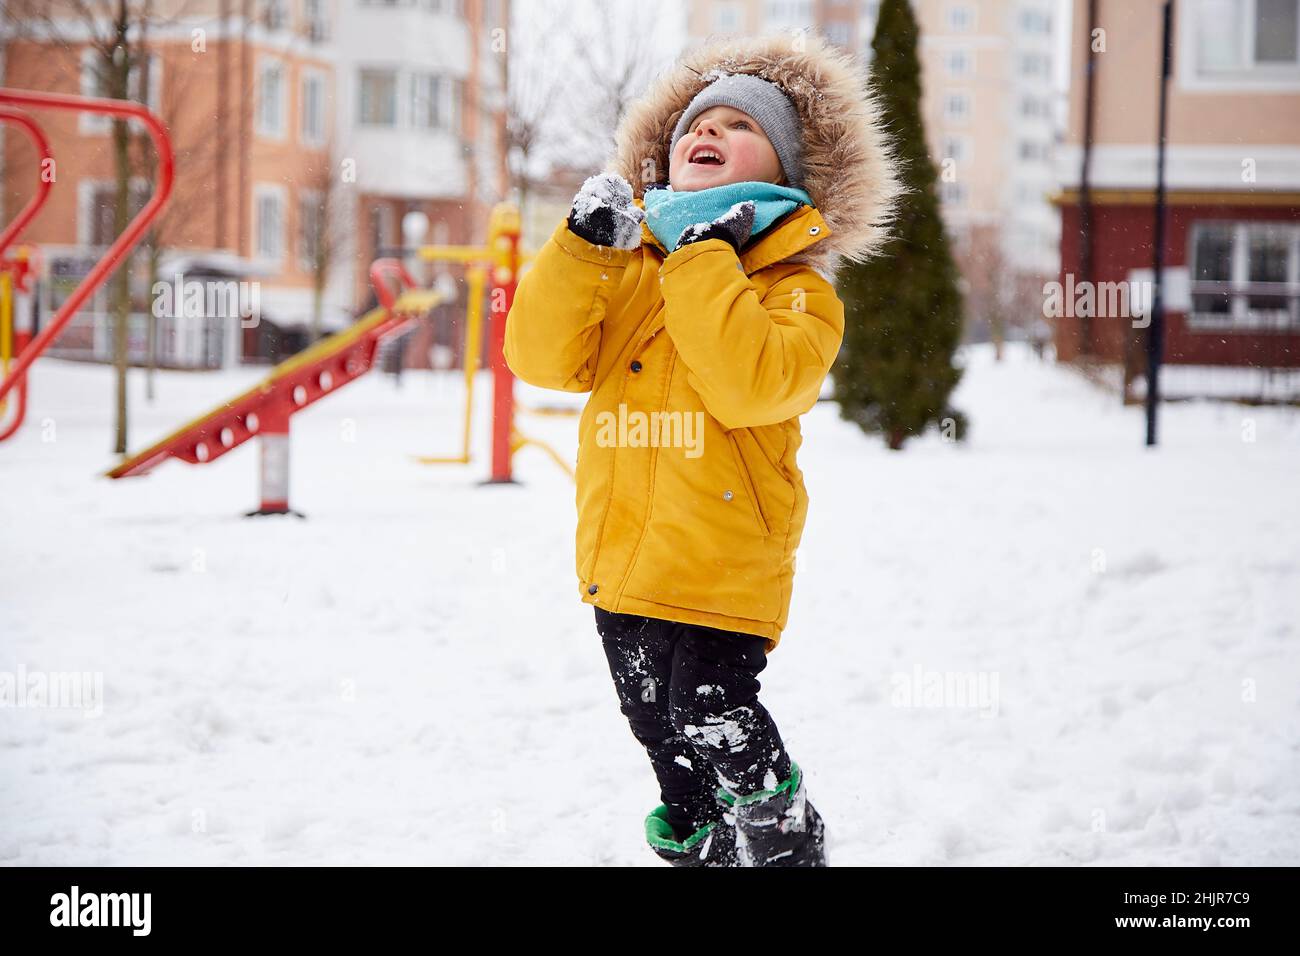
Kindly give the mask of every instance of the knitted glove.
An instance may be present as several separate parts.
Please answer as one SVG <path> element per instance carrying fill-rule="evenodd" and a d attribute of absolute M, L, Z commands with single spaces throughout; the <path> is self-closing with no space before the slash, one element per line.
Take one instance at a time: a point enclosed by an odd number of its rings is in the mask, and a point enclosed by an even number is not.
<path fill-rule="evenodd" d="M 730 243 L 738 253 L 749 239 L 755 218 L 755 203 L 747 200 L 732 205 L 728 211 L 711 222 L 691 225 L 682 234 L 677 243 L 678 250 L 688 244 L 712 238 L 720 238 Z"/>
<path fill-rule="evenodd" d="M 631 186 L 619 175 L 612 173 L 600 173 L 587 178 L 575 198 L 568 219 L 569 229 L 593 244 L 628 249 L 636 249 L 641 243 L 641 225 L 645 217 L 644 211 L 634 204 Z"/>

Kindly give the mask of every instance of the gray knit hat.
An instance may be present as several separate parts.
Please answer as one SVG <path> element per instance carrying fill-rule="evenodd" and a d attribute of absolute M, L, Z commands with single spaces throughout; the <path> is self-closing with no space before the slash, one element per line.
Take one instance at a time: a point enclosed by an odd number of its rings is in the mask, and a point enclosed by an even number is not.
<path fill-rule="evenodd" d="M 775 150 L 789 184 L 799 188 L 803 177 L 802 154 L 802 121 L 794 104 L 776 85 L 755 75 L 739 73 L 722 75 L 693 97 L 675 128 L 669 150 L 670 155 L 697 116 L 711 107 L 725 105 L 745 112 L 757 122 Z"/>

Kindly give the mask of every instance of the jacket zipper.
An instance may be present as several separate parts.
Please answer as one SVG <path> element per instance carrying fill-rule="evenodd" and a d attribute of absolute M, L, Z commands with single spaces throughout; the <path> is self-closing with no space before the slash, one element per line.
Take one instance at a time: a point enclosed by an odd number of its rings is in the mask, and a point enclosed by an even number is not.
<path fill-rule="evenodd" d="M 750 500 L 754 514 L 764 537 L 770 535 L 770 528 L 765 518 L 760 504 L 756 485 L 740 451 L 738 443 L 729 430 L 726 434 L 731 447 L 733 456 L 742 480 L 746 486 L 746 493 Z"/>

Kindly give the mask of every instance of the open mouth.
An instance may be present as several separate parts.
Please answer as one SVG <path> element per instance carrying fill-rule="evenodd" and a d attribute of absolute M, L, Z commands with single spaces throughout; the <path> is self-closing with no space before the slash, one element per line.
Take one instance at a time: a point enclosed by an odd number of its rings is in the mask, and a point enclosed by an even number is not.
<path fill-rule="evenodd" d="M 692 152 L 688 160 L 689 164 L 711 165 L 718 166 L 724 165 L 725 161 L 720 153 L 710 147 L 697 147 Z"/>

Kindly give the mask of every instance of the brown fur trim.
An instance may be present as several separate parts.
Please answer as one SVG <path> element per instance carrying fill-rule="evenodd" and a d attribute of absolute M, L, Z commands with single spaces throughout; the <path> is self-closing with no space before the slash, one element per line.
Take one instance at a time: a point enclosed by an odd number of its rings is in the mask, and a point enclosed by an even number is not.
<path fill-rule="evenodd" d="M 631 183 L 635 197 L 643 196 L 646 184 L 668 181 L 670 140 L 676 123 L 694 96 L 710 82 L 709 71 L 756 74 L 776 84 L 792 99 L 804 123 L 804 187 L 830 227 L 830 236 L 786 261 L 804 262 L 830 278 L 843 261 L 863 261 L 878 252 L 885 239 L 901 191 L 893 149 L 880 123 L 877 107 L 868 92 L 865 72 L 859 60 L 833 47 L 816 34 L 770 35 L 709 41 L 681 55 L 626 112 L 616 132 L 616 153 L 610 168 Z"/>

